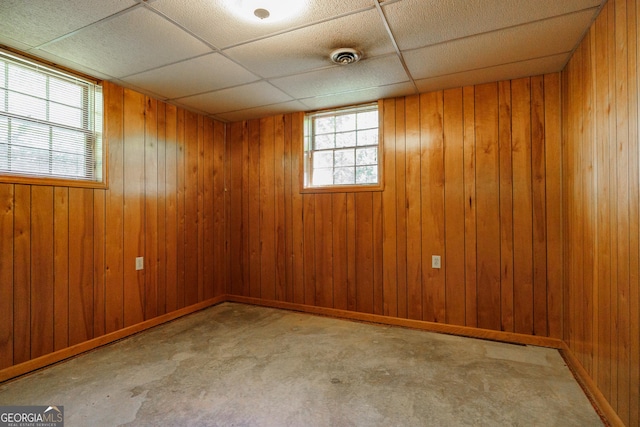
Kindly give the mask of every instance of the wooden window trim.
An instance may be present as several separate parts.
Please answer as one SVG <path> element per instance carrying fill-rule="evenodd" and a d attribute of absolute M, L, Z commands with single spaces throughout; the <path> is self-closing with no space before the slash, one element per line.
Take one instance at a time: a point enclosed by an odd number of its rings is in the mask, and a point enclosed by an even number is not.
<path fill-rule="evenodd" d="M 99 181 L 42 176 L 30 175 L 25 173 L 17 174 L 6 173 L 0 172 L 0 183 L 34 185 L 100 189 L 108 189 L 108 139 L 105 131 L 108 129 L 108 116 L 105 108 L 106 102 L 103 90 L 103 117 L 102 122 L 103 126 L 102 133 L 102 179 Z M 56 69 L 93 83 L 96 85 L 102 85 L 102 81 L 93 77 L 77 71 L 21 51 L 5 45 L 0 44 L 1 49 L 33 61 L 38 62 L 48 67 Z"/>
<path fill-rule="evenodd" d="M 301 140 L 299 154 L 299 176 L 300 194 L 338 193 L 371 192 L 380 192 L 384 190 L 384 152 L 384 131 L 383 126 L 384 108 L 384 104 L 382 100 L 378 100 L 378 161 L 377 165 L 378 171 L 378 184 L 335 185 L 319 187 L 305 187 L 305 164 L 304 127 L 305 114 L 301 115 L 302 122 L 301 127 L 302 131 L 300 136 Z"/>

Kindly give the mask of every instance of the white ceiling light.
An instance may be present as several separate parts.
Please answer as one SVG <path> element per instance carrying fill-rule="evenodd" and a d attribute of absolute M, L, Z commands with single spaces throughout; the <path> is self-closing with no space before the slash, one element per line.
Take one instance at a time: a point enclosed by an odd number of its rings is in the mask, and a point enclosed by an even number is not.
<path fill-rule="evenodd" d="M 234 12 L 239 16 L 248 21 L 270 23 L 281 21 L 298 15 L 304 7 L 306 2 L 305 0 L 233 0 Z"/>

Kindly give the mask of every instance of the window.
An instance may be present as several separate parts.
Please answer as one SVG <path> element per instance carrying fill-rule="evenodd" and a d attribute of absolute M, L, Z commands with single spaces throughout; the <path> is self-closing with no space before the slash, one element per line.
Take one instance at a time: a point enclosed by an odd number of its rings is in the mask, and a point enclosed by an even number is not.
<path fill-rule="evenodd" d="M 93 83 L 4 51 L 0 51 L 0 175 L 39 177 L 102 182 L 103 169 L 102 164 L 102 98 L 101 87 Z"/>
<path fill-rule="evenodd" d="M 380 151 L 378 104 L 368 104 L 355 107 L 307 114 L 305 121 L 304 160 L 304 189 L 338 191 L 376 190 L 381 188 L 381 178 L 379 157 Z"/>

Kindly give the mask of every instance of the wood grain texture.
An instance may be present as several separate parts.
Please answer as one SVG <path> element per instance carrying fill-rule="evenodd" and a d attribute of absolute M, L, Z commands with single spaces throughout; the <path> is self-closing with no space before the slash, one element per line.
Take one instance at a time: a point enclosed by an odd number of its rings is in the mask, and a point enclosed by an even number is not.
<path fill-rule="evenodd" d="M 610 406 L 612 422 L 627 425 L 639 425 L 640 388 L 638 374 L 640 357 L 638 323 L 639 300 L 638 281 L 640 231 L 638 226 L 640 171 L 638 148 L 638 31 L 637 20 L 640 13 L 637 0 L 612 0 L 607 3 L 563 72 L 562 103 L 565 109 L 562 126 L 565 137 L 562 207 L 563 214 L 562 231 L 566 261 L 564 267 L 566 308 L 564 330 L 568 352 L 589 386 Z M 549 293 L 549 329 L 558 312 L 552 313 L 551 287 Z M 558 228 L 556 224 L 546 229 L 548 233 Z M 547 249 L 553 235 L 548 234 Z M 547 181 L 547 199 L 551 187 Z M 547 224 L 552 213 L 548 209 Z M 548 248 L 547 257 L 551 260 Z"/>
<path fill-rule="evenodd" d="M 31 316 L 30 322 L 31 328 L 31 358 L 38 357 L 53 351 L 54 347 L 54 266 L 53 262 L 54 238 L 53 218 L 50 214 L 53 210 L 53 187 L 45 186 L 33 186 L 31 196 L 32 213 L 31 218 L 31 287 L 29 291 L 32 297 L 30 310 Z"/>
<path fill-rule="evenodd" d="M 444 187 L 444 170 L 443 91 L 420 95 L 421 176 L 420 185 L 422 240 L 421 244 L 422 260 L 422 290 L 423 296 L 422 319 L 434 322 L 445 322 L 445 285 L 446 263 L 442 264 L 440 269 L 431 267 L 432 256 L 442 256 L 445 252 Z"/>
<path fill-rule="evenodd" d="M 53 209 L 54 215 L 54 315 L 54 350 L 56 351 L 64 348 L 69 345 L 69 233 L 69 189 L 66 187 L 56 187 L 54 190 L 54 205 Z M 104 314 L 104 302 L 102 308 Z M 104 273 L 104 262 L 102 266 Z"/>
<path fill-rule="evenodd" d="M 144 229 L 145 239 L 144 253 L 145 257 L 144 264 L 145 269 L 144 284 L 144 318 L 147 320 L 157 315 L 158 295 L 158 169 L 158 102 L 150 97 L 145 97 L 144 122 L 145 126 L 144 131 Z"/>
<path fill-rule="evenodd" d="M 560 127 L 561 121 L 560 73 L 385 100 L 381 104 L 385 181 L 384 191 L 300 194 L 298 181 L 303 127 L 301 113 L 228 124 L 231 176 L 229 186 L 232 213 L 229 218 L 231 279 L 230 290 L 233 295 L 381 315 L 511 332 L 523 331 L 545 337 L 553 330 L 557 337 L 561 336 L 562 274 Z M 443 255 L 443 269 L 431 269 L 431 255 Z M 287 258 L 284 269 L 278 259 L 284 235 Z M 547 250 L 559 257 L 553 264 L 546 259 Z M 554 277 L 555 294 L 549 292 L 548 278 Z M 282 135 L 291 134 L 291 144 L 282 141 Z"/>
<path fill-rule="evenodd" d="M 14 291 L 13 280 L 14 238 L 14 185 L 10 184 L 0 184 L 0 309 L 5 315 L 5 321 L 0 322 L 0 369 L 4 369 L 13 365 L 13 353 L 14 299 L 13 295 Z"/>
<path fill-rule="evenodd" d="M 465 261 L 464 214 L 465 210 L 464 195 L 464 164 L 463 123 L 460 119 L 463 113 L 463 103 L 462 88 L 444 91 L 444 179 L 445 199 L 444 210 L 445 230 L 450 230 L 445 234 L 444 255 L 446 306 L 445 304 L 446 323 L 456 325 L 465 325 Z"/>
<path fill-rule="evenodd" d="M 499 130 L 498 141 L 499 149 L 500 181 L 499 185 L 500 193 L 500 276 L 501 320 L 501 331 L 514 332 L 514 279 L 513 275 L 514 267 L 513 214 L 513 173 L 511 140 L 512 136 L 511 121 L 511 85 L 509 81 L 498 82 L 499 111 L 498 122 Z M 560 107 L 559 98 L 556 97 L 555 102 L 551 107 L 555 106 L 556 110 L 551 110 L 557 117 L 558 123 L 560 119 Z M 558 156 L 557 161 L 561 161 L 561 148 L 560 141 L 557 141 Z M 563 246 L 557 241 L 558 246 L 556 250 L 561 251 Z M 557 169 L 557 181 L 560 182 L 561 176 Z M 561 263 L 561 253 L 558 261 Z M 561 282 L 557 284 L 561 286 Z"/>
<path fill-rule="evenodd" d="M 93 189 L 69 188 L 69 216 L 74 219 L 69 224 L 69 345 L 74 345 L 93 338 L 94 319 L 93 270 Z"/>
<path fill-rule="evenodd" d="M 382 202 L 381 211 L 383 216 L 382 233 L 382 246 L 381 250 L 383 271 L 382 295 L 383 315 L 396 317 L 398 313 L 398 263 L 396 262 L 398 241 L 396 233 L 397 215 L 396 203 L 397 197 L 396 162 L 396 143 L 395 139 L 396 129 L 395 99 L 384 100 L 382 105 L 384 153 L 385 190 L 382 195 Z M 388 110 L 392 110 L 392 115 L 384 112 Z M 336 308 L 344 308 L 336 306 Z"/>
<path fill-rule="evenodd" d="M 123 117 L 124 89 L 111 83 L 105 83 L 103 93 L 105 105 L 105 135 L 108 142 L 108 153 L 109 187 L 106 193 L 106 225 L 108 232 L 106 236 L 106 275 L 105 290 L 106 296 L 105 311 L 106 333 L 112 332 L 124 327 L 124 261 L 123 257 L 124 245 L 124 177 L 123 173 L 124 159 L 124 138 Z"/>
<path fill-rule="evenodd" d="M 31 312 L 31 294 L 30 290 L 31 276 L 31 193 L 31 186 L 25 185 L 15 185 L 14 190 L 13 250 L 13 361 L 14 365 L 31 359 Z"/>
<path fill-rule="evenodd" d="M 129 89 L 125 89 L 124 94 L 123 119 L 124 135 L 123 173 L 124 191 L 123 223 L 124 245 L 123 251 L 124 257 L 123 263 L 124 279 L 124 326 L 130 326 L 144 320 L 144 270 L 136 271 L 135 266 L 135 257 L 144 256 L 144 167 L 139 164 L 144 158 L 145 114 L 145 96 Z"/>
<path fill-rule="evenodd" d="M 227 278 L 225 244 L 226 205 L 225 192 L 225 124 L 191 113 L 185 125 L 185 111 L 108 82 L 104 82 L 105 118 L 104 134 L 108 149 L 109 187 L 105 189 L 60 186 L 0 184 L 0 310 L 6 317 L 0 324 L 0 369 L 16 366 L 38 366 L 35 360 L 47 360 L 52 354 L 72 354 L 71 349 L 85 346 L 97 337 L 134 330 L 147 319 L 170 318 L 185 304 L 185 254 L 196 260 L 194 280 L 197 300 L 205 299 L 204 287 L 200 296 L 199 284 L 204 282 L 204 260 L 215 268 L 219 281 L 217 287 L 209 286 L 207 302 L 224 295 Z M 220 234 L 217 251 L 204 252 L 206 230 L 202 225 L 205 219 L 211 219 L 210 242 L 215 232 Z M 188 159 L 184 148 L 195 141 L 195 162 L 190 158 L 195 186 L 186 191 Z M 134 258 L 145 256 L 145 270 L 134 271 Z M 185 225 L 185 199 L 190 203 L 188 218 L 193 221 L 189 229 Z M 204 192 L 207 187 L 209 204 L 204 203 Z M 185 242 L 198 242 L 187 250 Z"/>
<path fill-rule="evenodd" d="M 532 220 L 533 216 L 532 193 L 531 160 L 531 80 L 526 78 L 512 81 L 512 145 L 514 224 L 514 315 L 515 333 L 533 334 L 533 229 Z"/>
<path fill-rule="evenodd" d="M 500 282 L 501 277 L 500 270 L 500 198 L 499 139 L 498 114 L 499 110 L 498 93 L 498 87 L 497 82 L 476 86 L 475 96 L 476 162 L 476 181 L 477 239 L 479 247 L 477 254 L 477 307 L 478 327 L 486 329 L 499 330 L 501 325 L 501 314 L 497 307 L 501 307 Z"/>

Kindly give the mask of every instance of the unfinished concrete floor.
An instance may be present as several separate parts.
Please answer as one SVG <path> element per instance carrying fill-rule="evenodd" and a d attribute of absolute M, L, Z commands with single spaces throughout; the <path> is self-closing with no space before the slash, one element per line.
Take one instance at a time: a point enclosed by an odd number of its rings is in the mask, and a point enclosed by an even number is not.
<path fill-rule="evenodd" d="M 384 326 L 367 324 L 233 303 L 224 303 L 17 380 L 0 385 L 0 405 L 64 405 L 66 426 L 231 426 L 464 426 L 522 425 L 527 426 L 594 426 L 603 424 L 556 350 L 513 345 Z"/>

